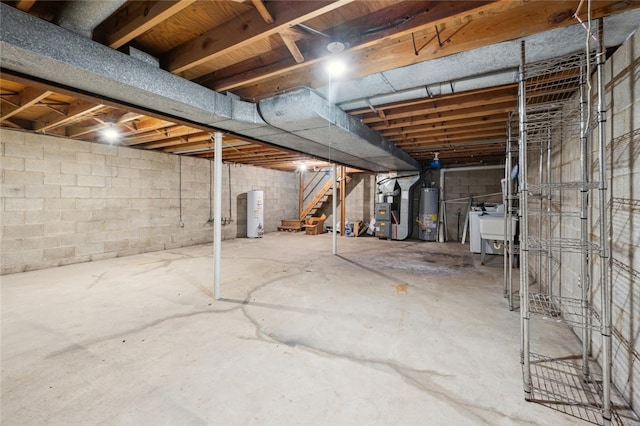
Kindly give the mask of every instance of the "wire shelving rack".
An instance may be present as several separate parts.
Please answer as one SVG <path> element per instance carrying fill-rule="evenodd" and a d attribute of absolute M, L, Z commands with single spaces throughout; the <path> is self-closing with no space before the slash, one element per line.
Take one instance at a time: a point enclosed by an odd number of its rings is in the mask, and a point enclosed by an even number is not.
<path fill-rule="evenodd" d="M 567 55 L 559 58 L 527 64 L 524 41 L 521 47 L 521 63 L 519 73 L 518 112 L 509 117 L 505 169 L 505 247 L 509 255 L 505 257 L 505 295 L 509 300 L 509 307 L 513 310 L 516 293 L 519 298 L 521 317 L 521 356 L 525 400 L 542 403 L 593 423 L 608 425 L 617 420 L 612 408 L 611 331 L 611 291 L 608 270 L 607 226 L 607 176 L 605 152 L 604 53 L 601 24 L 588 38 L 597 40 L 597 50 Z M 533 320 L 546 320 L 569 325 L 582 340 L 582 353 L 570 359 L 558 359 L 537 354 L 531 350 Z M 566 179 L 572 170 L 567 173 L 552 171 L 553 149 L 567 140 L 580 140 L 580 166 L 572 180 Z M 561 273 L 563 256 L 578 256 L 581 271 L 574 275 Z M 602 347 L 602 370 L 591 354 L 592 334 L 601 333 Z M 586 88 L 590 77 L 587 70 L 596 70 L 598 99 L 592 106 Z M 512 267 L 517 245 L 520 264 L 520 284 L 518 293 L 513 288 Z M 569 224 L 578 232 L 570 238 L 564 237 L 560 227 Z M 566 296 L 565 288 L 570 284 L 580 289 L 578 298 Z M 589 221 L 600 228 L 599 241 L 595 241 L 589 229 Z M 512 229 L 510 217 L 517 214 L 519 221 L 519 235 Z M 593 298 L 592 281 L 600 286 L 601 298 Z M 517 146 L 512 129 L 512 120 L 518 118 Z M 538 157 L 537 170 L 528 170 L 529 160 Z M 580 207 L 569 211 L 564 205 L 566 200 Z M 517 184 L 513 181 L 512 170 L 518 164 Z M 599 277 L 591 276 L 591 270 L 599 270 Z M 592 305 L 593 300 L 599 300 L 599 306 Z M 592 156 L 592 145 L 597 153 Z"/>

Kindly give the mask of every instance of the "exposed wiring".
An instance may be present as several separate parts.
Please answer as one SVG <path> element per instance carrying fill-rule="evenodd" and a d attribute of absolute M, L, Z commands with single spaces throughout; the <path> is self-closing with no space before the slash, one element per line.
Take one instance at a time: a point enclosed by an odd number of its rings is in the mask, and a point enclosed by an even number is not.
<path fill-rule="evenodd" d="M 598 43 L 598 39 L 592 32 L 592 0 L 587 0 L 587 22 L 586 26 L 584 22 L 579 16 L 580 11 L 585 0 L 581 0 L 573 16 L 583 27 L 587 33 L 585 40 L 586 71 L 586 83 L 587 91 L 586 95 L 587 107 L 586 124 L 588 130 L 591 119 L 591 104 L 592 88 L 590 74 L 591 76 L 591 68 L 590 39 L 592 38 Z M 597 59 L 600 53 L 596 54 Z"/>

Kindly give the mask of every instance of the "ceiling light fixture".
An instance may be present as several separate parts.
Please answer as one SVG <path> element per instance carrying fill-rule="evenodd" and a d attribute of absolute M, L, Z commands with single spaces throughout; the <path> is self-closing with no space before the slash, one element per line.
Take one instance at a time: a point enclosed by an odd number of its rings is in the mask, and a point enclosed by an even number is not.
<path fill-rule="evenodd" d="M 343 75 L 347 71 L 347 67 L 344 61 L 339 58 L 335 57 L 329 59 L 326 64 L 326 69 L 329 74 L 333 77 L 338 77 Z"/>
<path fill-rule="evenodd" d="M 327 49 L 330 53 L 334 54 L 343 52 L 344 51 L 346 47 L 344 43 L 338 40 L 331 40 L 327 45 Z"/>
<path fill-rule="evenodd" d="M 436 152 L 433 160 L 431 160 L 430 164 L 430 168 L 435 169 L 440 169 L 441 167 L 441 163 L 439 159 L 439 152 Z"/>
<path fill-rule="evenodd" d="M 297 171 L 302 173 L 306 171 L 307 169 L 307 165 L 304 163 L 299 163 L 297 167 Z"/>
<path fill-rule="evenodd" d="M 113 124 L 111 124 L 107 127 L 103 128 L 100 132 L 102 139 L 106 142 L 111 144 L 120 141 L 121 137 L 121 134 L 118 128 Z"/>

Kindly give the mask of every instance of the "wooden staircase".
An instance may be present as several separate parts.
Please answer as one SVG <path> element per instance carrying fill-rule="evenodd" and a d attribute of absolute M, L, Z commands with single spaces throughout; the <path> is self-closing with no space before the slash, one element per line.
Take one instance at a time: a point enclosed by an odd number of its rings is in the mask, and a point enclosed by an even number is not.
<path fill-rule="evenodd" d="M 323 185 L 308 202 L 305 206 L 301 208 L 299 219 L 304 221 L 307 217 L 314 216 L 319 211 L 321 210 L 331 202 L 332 198 L 332 194 L 331 192 L 333 184 L 333 180 L 329 174 L 327 181 Z M 342 167 L 338 169 L 338 180 L 339 182 L 344 179 L 346 183 L 350 182 L 351 178 L 347 173 L 342 171 Z M 305 188 L 306 190 L 314 180 L 318 174 L 316 174 L 309 182 Z"/>

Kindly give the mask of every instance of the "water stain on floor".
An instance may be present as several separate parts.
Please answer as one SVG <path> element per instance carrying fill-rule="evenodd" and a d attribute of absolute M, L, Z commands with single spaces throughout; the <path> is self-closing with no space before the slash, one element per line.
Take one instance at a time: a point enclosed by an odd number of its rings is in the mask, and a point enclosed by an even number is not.
<path fill-rule="evenodd" d="M 403 293 L 407 294 L 408 292 L 408 285 L 406 284 L 396 284 L 391 286 L 396 290 L 397 293 Z"/>

